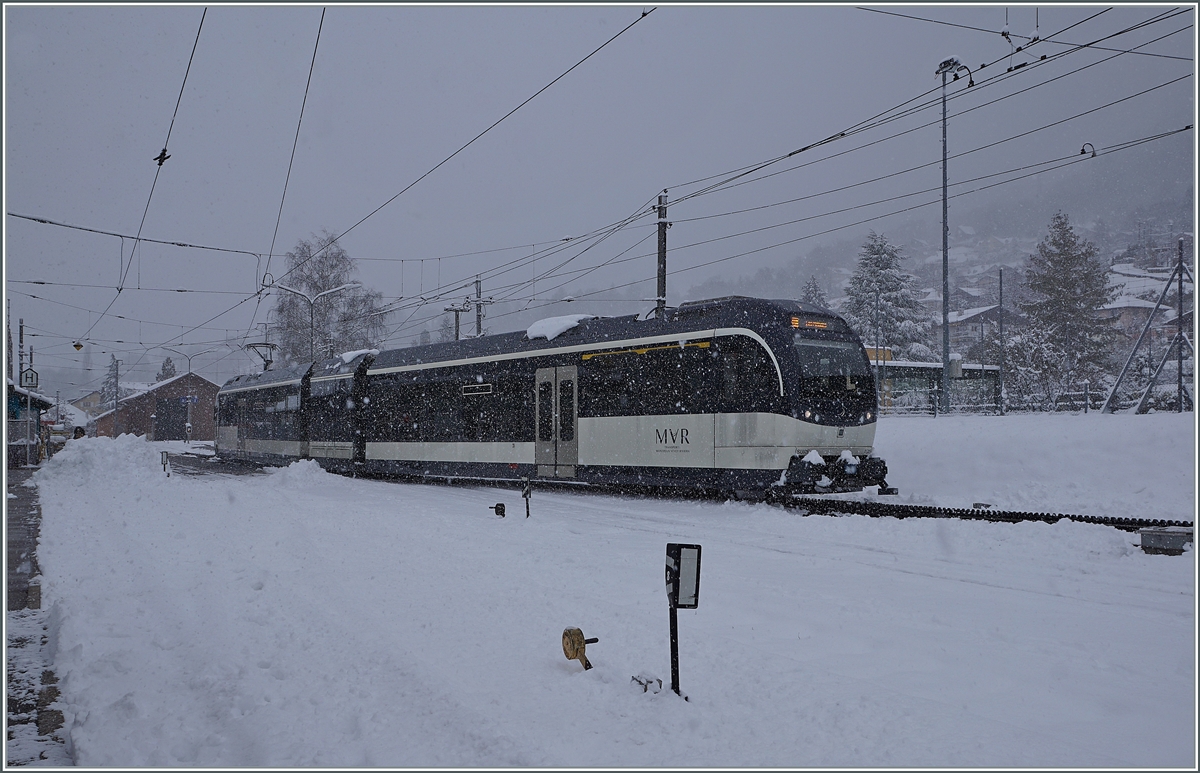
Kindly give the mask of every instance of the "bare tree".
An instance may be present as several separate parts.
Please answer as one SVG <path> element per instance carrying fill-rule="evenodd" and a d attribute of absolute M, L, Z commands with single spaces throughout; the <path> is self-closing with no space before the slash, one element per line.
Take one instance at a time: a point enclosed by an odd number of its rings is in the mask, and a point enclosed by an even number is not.
<path fill-rule="evenodd" d="M 287 362 L 300 362 L 344 351 L 372 348 L 384 336 L 385 320 L 381 292 L 365 289 L 352 279 L 357 270 L 356 261 L 338 244 L 334 235 L 324 230 L 310 240 L 300 240 L 292 251 L 287 253 L 287 270 L 274 282 L 276 319 L 280 357 Z"/>

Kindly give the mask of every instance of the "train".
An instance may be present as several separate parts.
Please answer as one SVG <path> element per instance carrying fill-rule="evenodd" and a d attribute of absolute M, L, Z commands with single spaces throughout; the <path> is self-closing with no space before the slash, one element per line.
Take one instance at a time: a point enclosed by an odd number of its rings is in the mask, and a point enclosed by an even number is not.
<path fill-rule="evenodd" d="M 873 453 L 879 401 L 863 342 L 842 318 L 828 309 L 793 300 L 771 300 L 736 296 L 684 303 L 651 317 L 571 315 L 544 319 L 521 331 L 383 351 L 366 350 L 232 378 L 219 389 L 216 407 L 216 451 L 218 459 L 278 465 L 309 458 L 332 472 L 426 480 L 466 480 L 515 484 L 526 480 L 638 490 L 686 491 L 750 499 L 861 490 L 872 485 L 889 494 L 886 462 Z"/>

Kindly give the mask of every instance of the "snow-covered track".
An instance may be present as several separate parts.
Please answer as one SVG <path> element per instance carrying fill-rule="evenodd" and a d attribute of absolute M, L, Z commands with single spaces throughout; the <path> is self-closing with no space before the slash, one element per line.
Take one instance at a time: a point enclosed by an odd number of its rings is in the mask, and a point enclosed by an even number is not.
<path fill-rule="evenodd" d="M 1167 526 L 1192 527 L 1193 523 L 1189 521 L 1108 517 L 1087 515 L 996 510 L 985 508 L 956 508 L 936 506 L 860 501 L 814 497 L 797 497 L 782 503 L 787 508 L 803 509 L 810 514 L 857 514 L 875 517 L 912 518 L 952 518 L 1006 522 L 1038 521 L 1052 523 L 1064 518 L 1079 522 L 1109 525 L 1124 531 L 1134 532 L 1142 528 Z"/>

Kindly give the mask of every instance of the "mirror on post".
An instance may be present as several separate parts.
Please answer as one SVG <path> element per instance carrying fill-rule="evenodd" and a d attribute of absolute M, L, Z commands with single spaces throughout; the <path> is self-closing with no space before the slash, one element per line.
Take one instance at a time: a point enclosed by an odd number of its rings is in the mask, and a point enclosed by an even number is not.
<path fill-rule="evenodd" d="M 701 546 L 696 544 L 686 544 L 668 543 L 666 549 L 666 588 L 669 601 L 672 689 L 676 694 L 680 696 L 679 672 L 677 608 L 694 609 L 698 607 L 699 578 L 701 557 Z"/>
<path fill-rule="evenodd" d="M 670 603 L 673 608 L 694 609 L 698 607 L 698 598 L 701 545 L 668 543 L 667 548 L 666 568 L 667 590 Z"/>

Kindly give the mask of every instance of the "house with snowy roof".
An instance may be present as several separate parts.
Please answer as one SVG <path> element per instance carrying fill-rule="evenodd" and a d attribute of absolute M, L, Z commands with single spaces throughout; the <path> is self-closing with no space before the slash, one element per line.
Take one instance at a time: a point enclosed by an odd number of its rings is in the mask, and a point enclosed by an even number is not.
<path fill-rule="evenodd" d="M 965 354 L 972 346 L 983 341 L 985 333 L 998 334 L 1001 312 L 999 305 L 992 305 L 951 312 L 948 316 L 951 352 Z M 1014 332 L 1027 324 L 1026 318 L 1006 306 L 1003 310 L 1003 319 L 1006 330 Z M 934 315 L 933 324 L 933 339 L 937 342 L 941 341 L 942 314 Z"/>

